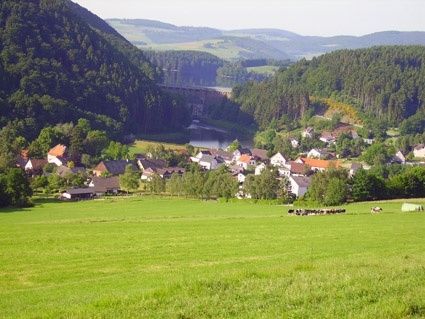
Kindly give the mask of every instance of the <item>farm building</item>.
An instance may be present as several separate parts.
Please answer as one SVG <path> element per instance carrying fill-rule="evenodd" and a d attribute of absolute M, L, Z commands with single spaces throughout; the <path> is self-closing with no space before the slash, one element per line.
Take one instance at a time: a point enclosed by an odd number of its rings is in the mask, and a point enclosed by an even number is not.
<path fill-rule="evenodd" d="M 96 194 L 93 188 L 74 188 L 66 191 L 61 194 L 61 199 L 68 200 L 84 200 L 91 199 L 96 196 Z"/>
<path fill-rule="evenodd" d="M 89 185 L 90 188 L 95 192 L 96 196 L 113 195 L 115 195 L 119 193 L 121 189 L 120 188 L 119 177 L 117 176 L 109 177 L 105 178 L 101 177 L 95 177 L 97 176 L 93 177 Z"/>

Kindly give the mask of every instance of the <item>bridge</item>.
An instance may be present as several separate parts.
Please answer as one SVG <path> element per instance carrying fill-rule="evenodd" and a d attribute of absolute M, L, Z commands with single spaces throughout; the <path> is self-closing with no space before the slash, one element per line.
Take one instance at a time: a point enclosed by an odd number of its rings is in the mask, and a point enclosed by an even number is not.
<path fill-rule="evenodd" d="M 232 97 L 232 88 L 212 87 L 190 86 L 173 86 L 160 84 L 159 86 L 164 90 L 171 93 L 180 95 L 185 97 L 189 107 L 191 108 L 193 118 L 202 118 L 204 115 L 205 108 L 210 105 L 214 105 L 221 104 Z"/>

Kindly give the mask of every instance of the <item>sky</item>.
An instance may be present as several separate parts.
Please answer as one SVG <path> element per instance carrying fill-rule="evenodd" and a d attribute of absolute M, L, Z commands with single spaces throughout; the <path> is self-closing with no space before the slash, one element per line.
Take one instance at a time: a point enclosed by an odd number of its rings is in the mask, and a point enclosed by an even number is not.
<path fill-rule="evenodd" d="M 129 0 L 73 0 L 103 18 L 135 18 L 157 20 L 181 26 L 204 26 L 227 30 L 247 28 L 278 28 L 298 33 L 304 35 L 319 35 L 323 36 L 338 35 L 360 35 L 387 30 L 410 31 L 425 31 L 425 0 L 260 0 Z"/>

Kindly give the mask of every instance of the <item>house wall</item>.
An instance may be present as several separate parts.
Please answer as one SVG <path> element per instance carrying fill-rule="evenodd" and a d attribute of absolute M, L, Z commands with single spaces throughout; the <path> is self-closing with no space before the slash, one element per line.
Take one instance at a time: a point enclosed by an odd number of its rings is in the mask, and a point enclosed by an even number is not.
<path fill-rule="evenodd" d="M 425 158 L 425 147 L 424 149 L 418 150 L 414 150 L 414 157 L 421 158 Z"/>
<path fill-rule="evenodd" d="M 48 158 L 47 156 L 48 163 L 50 163 L 54 164 L 58 166 L 63 166 L 63 165 L 62 161 L 55 156 L 48 154 Z"/>
<path fill-rule="evenodd" d="M 33 170 L 33 166 L 31 162 L 31 160 L 29 160 L 25 166 L 25 171 L 29 171 Z"/>
<path fill-rule="evenodd" d="M 286 159 L 279 155 L 276 155 L 272 157 L 270 161 L 271 165 L 276 166 L 284 166 L 286 163 Z"/>
<path fill-rule="evenodd" d="M 103 173 L 107 171 L 107 170 L 106 166 L 102 163 L 99 163 L 93 171 L 93 173 L 95 176 L 100 177 Z"/>

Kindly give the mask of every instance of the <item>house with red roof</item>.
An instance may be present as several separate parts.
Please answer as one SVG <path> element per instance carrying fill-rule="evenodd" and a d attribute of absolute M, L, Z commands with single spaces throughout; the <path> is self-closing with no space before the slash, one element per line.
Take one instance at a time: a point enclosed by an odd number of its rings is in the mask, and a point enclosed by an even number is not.
<path fill-rule="evenodd" d="M 256 164 L 256 162 L 253 156 L 246 154 L 242 154 L 237 161 L 237 165 L 244 168 L 244 169 L 248 169 L 248 166 L 255 166 Z"/>
<path fill-rule="evenodd" d="M 324 171 L 331 168 L 338 168 L 341 166 L 339 161 L 324 160 L 320 159 L 308 158 L 301 158 L 296 162 L 304 164 L 308 166 L 314 171 Z"/>
<path fill-rule="evenodd" d="M 66 165 L 67 161 L 66 156 L 67 148 L 65 145 L 59 144 L 57 145 L 48 151 L 47 158 L 48 163 L 52 163 L 58 166 L 61 166 Z"/>

